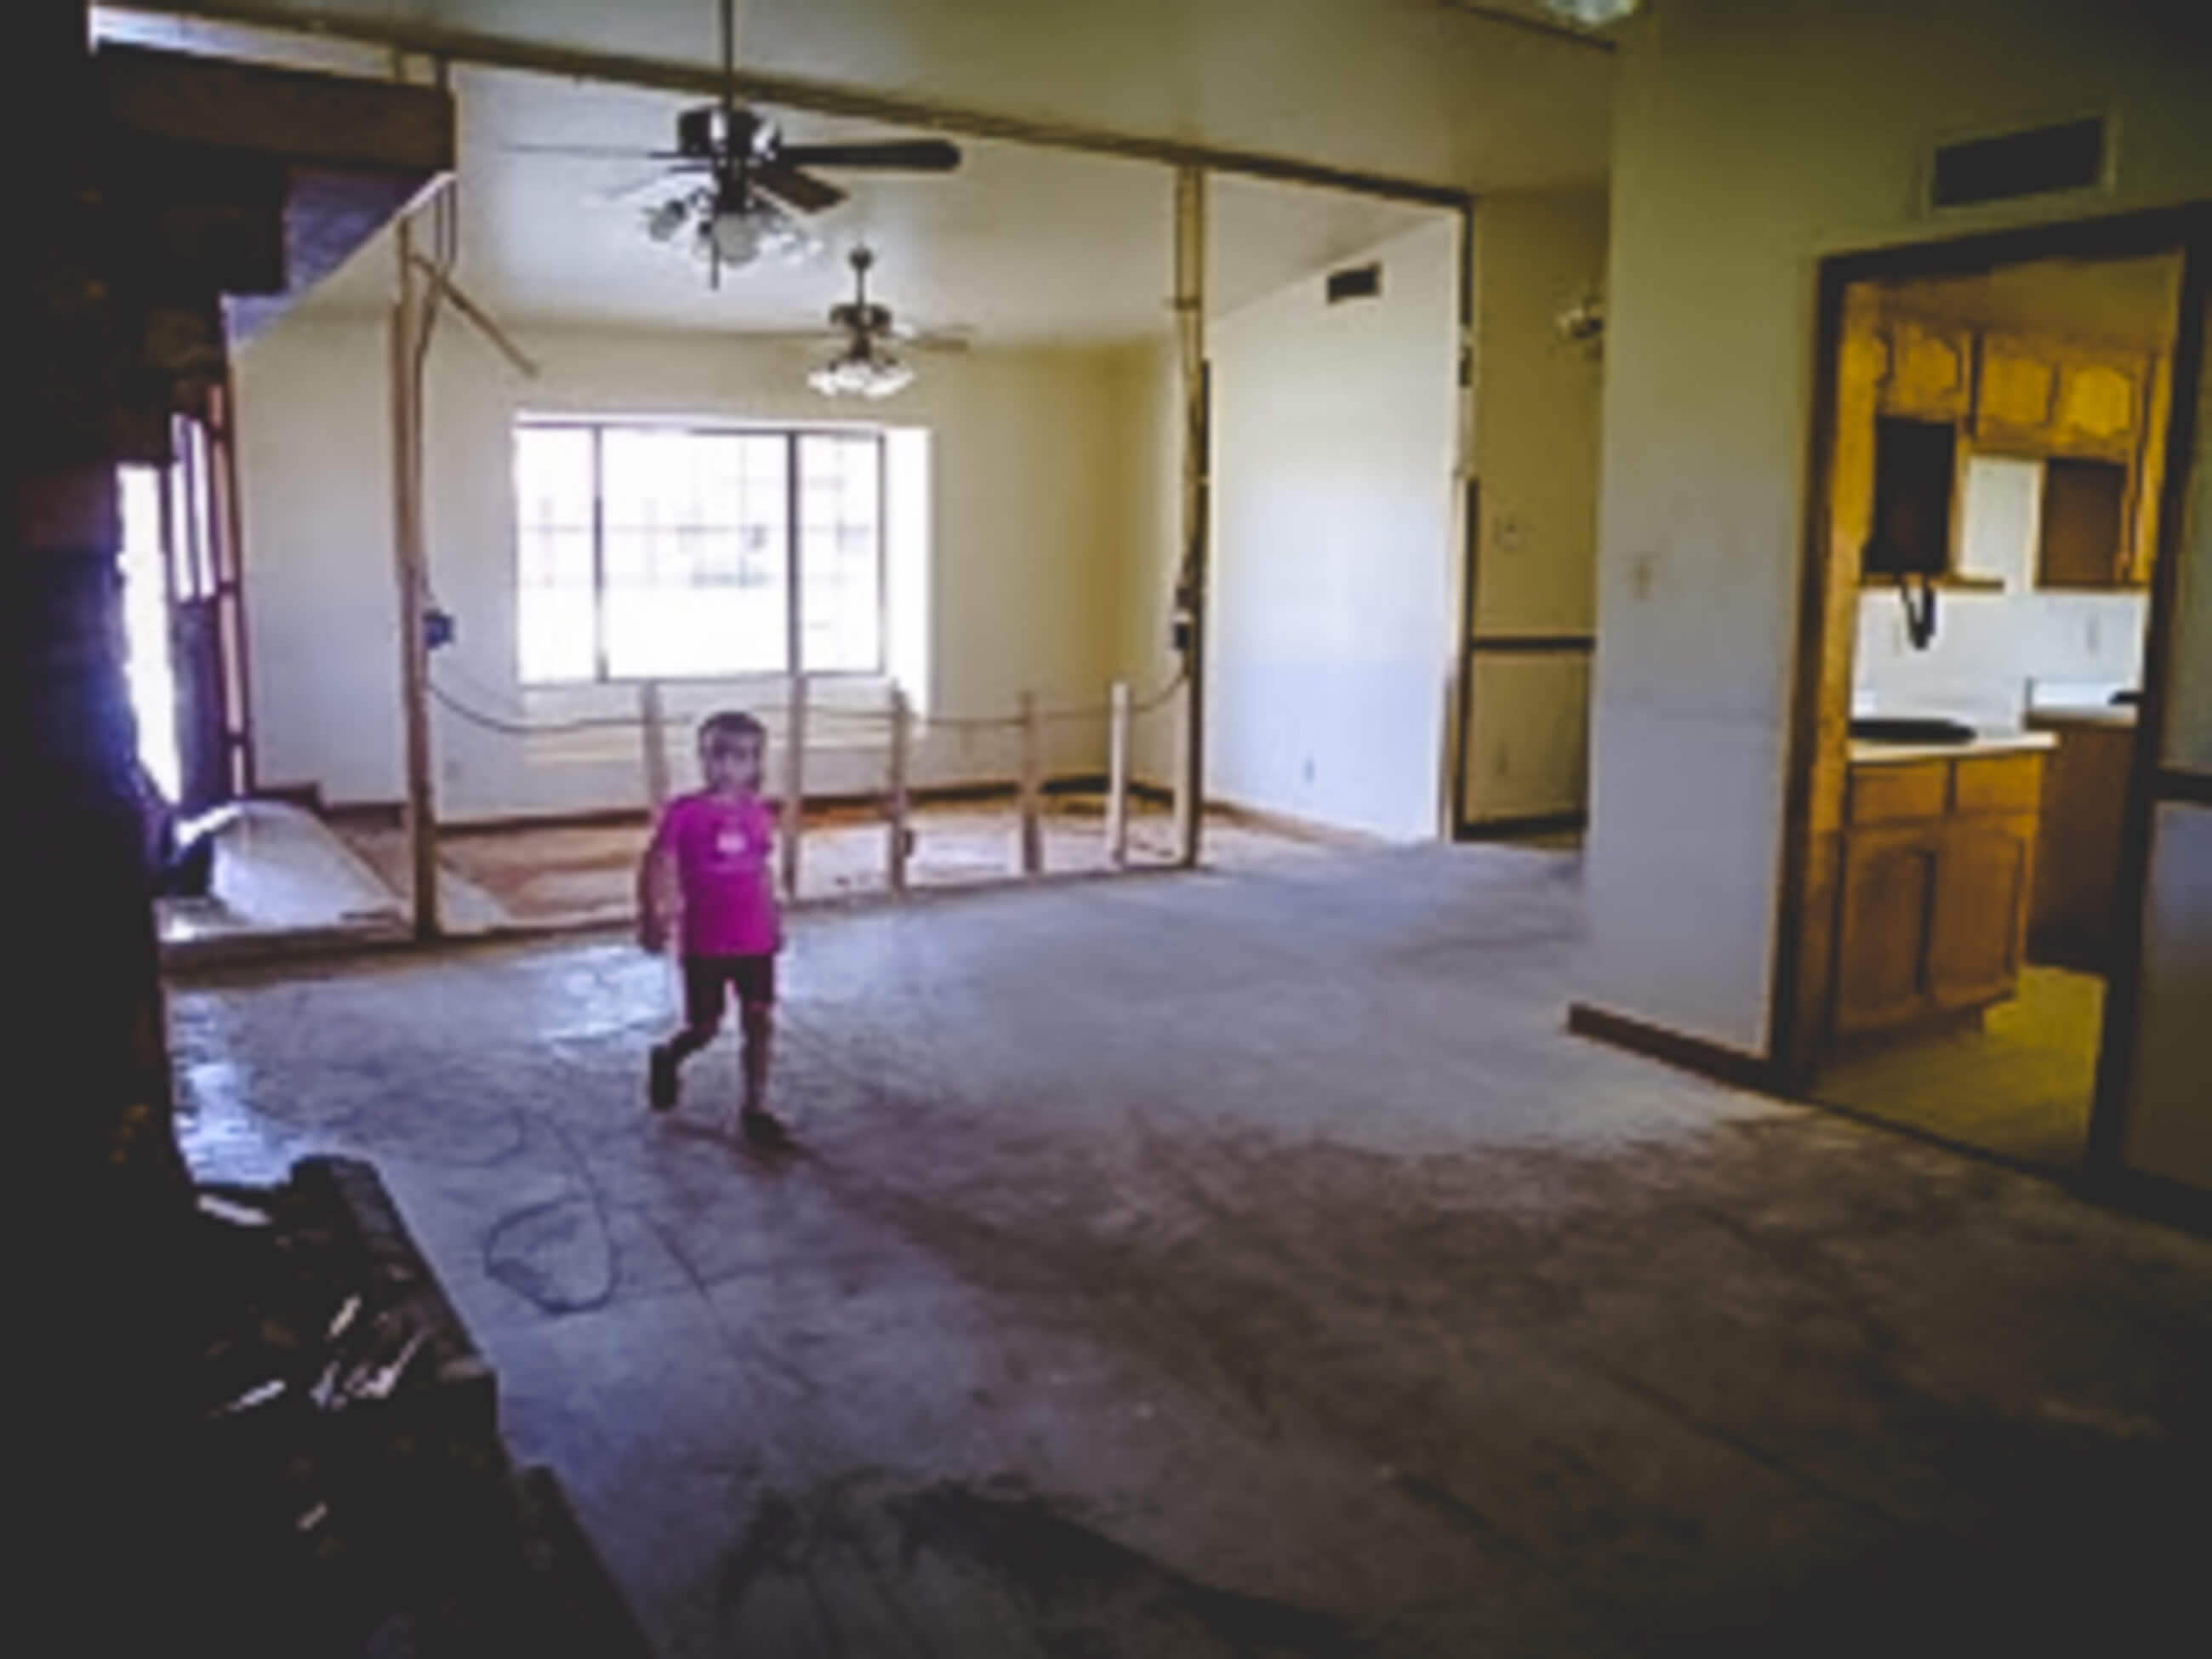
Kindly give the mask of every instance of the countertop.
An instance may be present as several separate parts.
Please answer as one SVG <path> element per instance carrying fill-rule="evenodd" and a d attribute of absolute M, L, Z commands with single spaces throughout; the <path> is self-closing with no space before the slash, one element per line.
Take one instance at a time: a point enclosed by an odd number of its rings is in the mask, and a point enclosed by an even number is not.
<path fill-rule="evenodd" d="M 1902 744 L 1854 739 L 1849 745 L 1849 760 L 1851 765 L 1886 764 L 1930 760 L 1969 760 L 1993 755 L 2047 750 L 2056 747 L 2057 737 L 2047 731 L 1984 734 L 1967 743 L 1943 744 Z"/>

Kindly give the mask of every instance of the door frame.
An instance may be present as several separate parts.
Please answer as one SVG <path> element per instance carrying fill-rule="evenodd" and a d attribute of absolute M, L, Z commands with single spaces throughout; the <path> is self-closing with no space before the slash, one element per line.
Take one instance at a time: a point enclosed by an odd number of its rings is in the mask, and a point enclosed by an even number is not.
<path fill-rule="evenodd" d="M 1850 684 L 1833 676 L 1837 653 L 1855 649 L 1856 582 L 1842 611 L 1829 531 L 1835 416 L 1846 291 L 1859 281 L 1959 274 L 2051 257 L 2117 258 L 2179 252 L 2182 267 L 2157 552 L 2150 587 L 2142 686 L 2124 813 L 2112 957 L 2083 1176 L 2095 1182 L 2118 1175 L 2141 967 L 2139 958 L 2153 805 L 2166 787 L 2160 763 L 2166 716 L 2163 680 L 2191 478 L 2198 378 L 2203 368 L 2203 307 L 2212 276 L 2212 200 L 1841 252 L 1823 258 L 1818 269 L 1814 371 L 1788 742 L 1784 830 L 1767 1042 L 1769 1073 L 1781 1091 L 1804 1095 L 1819 1063 L 1820 1011 L 1829 989 L 1830 931 L 1816 925 L 1822 823 L 1840 823 L 1844 772 L 1838 755 L 1823 751 L 1823 730 L 1838 731 L 1837 698 L 1847 725 Z"/>

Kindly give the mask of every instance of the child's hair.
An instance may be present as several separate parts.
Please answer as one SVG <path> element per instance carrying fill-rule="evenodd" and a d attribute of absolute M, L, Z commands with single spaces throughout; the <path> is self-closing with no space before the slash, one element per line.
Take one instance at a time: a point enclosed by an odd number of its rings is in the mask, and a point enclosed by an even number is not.
<path fill-rule="evenodd" d="M 748 737 L 766 743 L 766 731 L 762 722 L 750 714 L 741 711 L 721 711 L 708 715 L 700 725 L 697 736 L 699 746 L 702 752 Z"/>

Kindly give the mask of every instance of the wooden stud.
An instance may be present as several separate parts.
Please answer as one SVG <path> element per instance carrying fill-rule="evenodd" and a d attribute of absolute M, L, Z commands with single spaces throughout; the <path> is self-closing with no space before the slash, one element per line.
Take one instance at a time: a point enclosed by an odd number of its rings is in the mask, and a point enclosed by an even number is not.
<path fill-rule="evenodd" d="M 1024 690 L 1020 697 L 1019 850 L 1021 874 L 1030 878 L 1042 873 L 1044 865 L 1042 824 L 1042 759 L 1039 722 L 1035 692 Z"/>
<path fill-rule="evenodd" d="M 908 784 L 911 703 L 902 687 L 893 686 L 890 695 L 890 724 L 886 799 L 887 843 L 887 886 L 893 895 L 903 895 L 907 891 L 909 848 L 909 812 Z"/>
<path fill-rule="evenodd" d="M 1115 868 L 1126 867 L 1128 862 L 1128 827 L 1127 807 L 1130 732 L 1132 708 L 1131 689 L 1127 680 L 1117 680 L 1111 685 L 1108 797 L 1106 805 L 1106 841 L 1109 862 Z"/>
<path fill-rule="evenodd" d="M 782 808 L 781 886 L 786 899 L 797 898 L 801 869 L 801 845 L 804 830 L 805 758 L 808 684 L 803 672 L 789 677 L 785 742 L 785 780 Z"/>
<path fill-rule="evenodd" d="M 665 710 L 660 684 L 656 680 L 646 680 L 639 685 L 640 719 L 642 730 L 642 756 L 644 782 L 648 803 L 656 820 L 672 793 L 666 747 Z"/>
<path fill-rule="evenodd" d="M 426 630 L 427 563 L 422 502 L 422 409 L 416 369 L 422 316 L 410 220 L 403 216 L 398 223 L 398 285 L 390 320 L 392 445 L 394 470 L 394 552 L 398 597 L 406 797 L 405 810 L 412 888 L 412 931 L 416 939 L 428 943 L 441 934 L 428 690 L 428 641 Z"/>
<path fill-rule="evenodd" d="M 1177 586 L 1176 614 L 1184 664 L 1185 693 L 1176 802 L 1179 863 L 1194 868 L 1201 858 L 1204 811 L 1205 629 L 1208 579 L 1208 531 L 1209 402 L 1205 334 L 1205 283 L 1206 173 L 1201 167 L 1184 166 L 1176 172 L 1174 233 L 1175 303 L 1178 321 L 1180 388 L 1182 400 L 1181 523 L 1182 563 Z"/>

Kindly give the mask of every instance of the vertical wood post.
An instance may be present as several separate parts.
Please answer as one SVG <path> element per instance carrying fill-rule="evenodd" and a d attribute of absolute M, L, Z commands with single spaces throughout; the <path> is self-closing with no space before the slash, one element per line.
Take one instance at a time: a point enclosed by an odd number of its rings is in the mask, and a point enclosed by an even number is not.
<path fill-rule="evenodd" d="M 911 705 L 903 687 L 893 686 L 890 696 L 890 722 L 886 800 L 887 842 L 887 886 L 893 895 L 904 895 L 908 887 L 908 781 Z"/>
<path fill-rule="evenodd" d="M 1185 690 L 1176 794 L 1178 860 L 1186 868 L 1197 866 L 1202 854 L 1206 641 L 1208 547 L 1209 398 L 1205 335 L 1206 173 L 1200 166 L 1184 165 L 1176 173 L 1174 235 L 1175 306 L 1178 319 L 1179 375 L 1182 404 L 1181 520 L 1182 560 L 1176 599 L 1176 642 L 1183 658 Z"/>
<path fill-rule="evenodd" d="M 1043 870 L 1043 852 L 1041 816 L 1042 766 L 1039 725 L 1035 692 L 1024 690 L 1020 699 L 1019 859 L 1022 875 L 1033 878 Z"/>
<path fill-rule="evenodd" d="M 417 940 L 434 940 L 441 933 L 428 697 L 428 641 L 426 633 L 427 564 L 422 511 L 421 386 L 416 372 L 422 322 L 422 291 L 415 264 L 410 221 L 403 216 L 397 226 L 398 283 L 390 321 L 392 446 L 394 471 L 393 484 L 395 576 L 398 582 L 404 748 L 405 812 L 411 882 L 412 931 Z"/>
<path fill-rule="evenodd" d="M 661 686 L 658 681 L 649 679 L 639 684 L 640 717 L 642 733 L 642 762 L 645 790 L 650 811 L 656 820 L 670 798 L 672 787 L 665 743 L 665 722 Z"/>
<path fill-rule="evenodd" d="M 796 900 L 801 870 L 801 843 L 804 830 L 805 757 L 808 687 L 804 673 L 793 673 L 789 679 L 785 741 L 784 801 L 782 812 L 781 885 L 785 898 Z"/>
<path fill-rule="evenodd" d="M 1127 809 L 1131 707 L 1131 689 L 1127 680 L 1117 680 L 1111 686 L 1108 790 L 1105 822 L 1108 856 L 1112 867 L 1126 867 L 1128 861 L 1128 823 Z"/>

